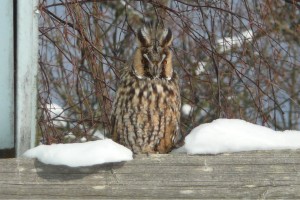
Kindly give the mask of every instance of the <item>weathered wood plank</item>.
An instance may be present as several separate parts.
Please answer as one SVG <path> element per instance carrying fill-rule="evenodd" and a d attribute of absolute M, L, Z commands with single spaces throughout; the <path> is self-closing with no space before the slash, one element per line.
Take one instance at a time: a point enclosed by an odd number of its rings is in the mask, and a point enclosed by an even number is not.
<path fill-rule="evenodd" d="M 35 160 L 25 159 L 10 159 L 0 160 L 0 199 L 22 198 L 39 199 L 43 198 L 56 199 L 97 199 L 101 198 L 110 199 L 212 199 L 221 198 L 234 199 L 238 198 L 259 199 L 271 198 L 288 199 L 300 199 L 300 150 L 295 151 L 262 151 L 215 155 L 193 156 L 177 154 L 161 155 L 139 155 L 131 162 L 100 165 L 90 167 L 72 168 L 64 166 L 56 166 L 46 165 Z"/>

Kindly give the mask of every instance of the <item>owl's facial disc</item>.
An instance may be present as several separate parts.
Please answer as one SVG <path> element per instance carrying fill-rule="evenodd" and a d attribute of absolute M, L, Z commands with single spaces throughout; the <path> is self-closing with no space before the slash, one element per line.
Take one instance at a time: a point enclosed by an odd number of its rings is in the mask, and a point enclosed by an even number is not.
<path fill-rule="evenodd" d="M 172 59 L 172 54 L 169 50 L 172 40 L 172 33 L 169 28 L 165 28 L 158 26 L 145 26 L 137 31 L 138 47 L 135 54 L 133 64 L 134 73 L 138 79 L 142 79 L 146 78 L 155 79 L 160 79 L 171 80 L 173 72 Z"/>
<path fill-rule="evenodd" d="M 148 68 L 149 72 L 153 78 L 159 78 L 161 74 L 163 69 L 163 65 L 162 64 L 167 55 L 163 54 L 161 58 L 160 57 L 157 53 L 157 55 L 155 54 L 151 55 L 151 60 L 147 54 L 143 54 L 143 56 L 148 62 Z"/>

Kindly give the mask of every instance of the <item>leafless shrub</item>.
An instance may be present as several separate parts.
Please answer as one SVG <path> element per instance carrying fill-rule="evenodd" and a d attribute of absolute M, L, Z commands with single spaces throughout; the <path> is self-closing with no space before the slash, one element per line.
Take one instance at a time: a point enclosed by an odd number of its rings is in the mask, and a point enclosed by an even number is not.
<path fill-rule="evenodd" d="M 300 94 L 299 81 L 299 31 L 299 3 L 295 1 L 260 1 L 256 0 L 198 1 L 179 0 L 169 1 L 132 1 L 54 0 L 42 0 L 38 6 L 41 14 L 39 23 L 40 39 L 39 64 L 40 68 L 39 79 L 39 125 L 44 143 L 77 142 L 83 137 L 92 140 L 94 131 L 99 130 L 107 134 L 110 128 L 110 112 L 118 80 L 125 62 L 129 60 L 135 48 L 135 31 L 142 25 L 142 21 L 162 19 L 165 25 L 172 28 L 175 37 L 172 47 L 174 55 L 173 62 L 181 78 L 181 90 L 182 100 L 188 109 L 182 117 L 182 131 L 184 135 L 197 125 L 222 117 L 227 118 L 238 118 L 279 129 L 292 129 L 299 128 L 299 98 Z M 54 104 L 58 104 L 63 108 L 56 108 Z"/>

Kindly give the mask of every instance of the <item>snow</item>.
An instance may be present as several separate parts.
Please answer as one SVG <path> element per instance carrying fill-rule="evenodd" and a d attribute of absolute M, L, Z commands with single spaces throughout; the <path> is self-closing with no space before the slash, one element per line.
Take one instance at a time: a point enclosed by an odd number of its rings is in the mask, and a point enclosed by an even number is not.
<path fill-rule="evenodd" d="M 207 62 L 203 62 L 199 61 L 198 64 L 195 74 L 196 72 L 196 75 L 200 75 L 201 73 L 205 72 L 205 67 L 207 64 Z"/>
<path fill-rule="evenodd" d="M 188 116 L 189 116 L 192 111 L 192 109 L 191 105 L 187 104 L 185 104 L 183 105 L 181 110 L 182 110 L 183 115 Z"/>
<path fill-rule="evenodd" d="M 64 137 L 66 139 L 68 139 L 72 140 L 76 139 L 76 136 L 71 132 L 67 133 Z"/>
<path fill-rule="evenodd" d="M 93 135 L 93 138 L 103 140 L 101 139 L 105 139 L 104 133 L 101 131 L 97 129 L 96 132 L 93 128 L 89 133 Z"/>
<path fill-rule="evenodd" d="M 243 32 L 239 35 L 231 37 L 227 37 L 221 38 L 217 40 L 217 45 L 219 46 L 220 50 L 220 52 L 224 52 L 229 50 L 233 47 L 240 47 L 242 46 L 244 42 L 249 42 L 253 40 L 253 32 L 250 30 L 248 30 Z"/>
<path fill-rule="evenodd" d="M 128 161 L 133 159 L 133 155 L 131 151 L 125 147 L 114 142 L 110 139 L 100 140 L 87 142 L 83 143 L 63 144 L 41 145 L 27 151 L 22 155 L 29 158 L 36 158 L 40 161 L 46 164 L 59 165 L 66 165 L 72 167 L 89 166 L 99 164 L 115 162 Z"/>
<path fill-rule="evenodd" d="M 52 120 L 54 126 L 57 127 L 63 128 L 67 126 L 67 122 L 64 120 L 65 116 L 64 109 L 60 106 L 54 103 L 50 104 L 48 104 L 46 105 L 47 109 L 51 112 L 49 112 L 50 114 L 50 118 L 54 120 Z"/>
<path fill-rule="evenodd" d="M 217 119 L 210 123 L 203 124 L 193 129 L 189 135 L 185 139 L 185 145 L 174 152 L 179 153 L 185 152 L 189 154 L 215 154 L 229 152 L 236 152 L 256 150 L 266 150 L 289 149 L 295 149 L 300 148 L 300 131 L 293 131 L 289 130 L 281 132 L 282 131 L 275 131 L 269 128 L 247 122 L 243 120 L 235 119 Z"/>
<path fill-rule="evenodd" d="M 173 151 L 172 153 L 205 154 L 214 154 L 230 152 L 236 152 L 258 150 L 268 150 L 291 149 L 295 149 L 300 148 L 300 131 L 290 130 L 282 131 L 275 131 L 269 128 L 251 123 L 238 119 L 217 119 L 210 123 L 203 124 L 193 129 L 189 135 L 185 139 L 185 145 L 182 147 Z M 94 141 L 85 142 L 86 138 L 82 137 L 80 141 L 84 143 L 63 144 L 41 145 L 29 150 L 23 154 L 24 156 L 30 158 L 36 158 L 45 164 L 60 165 L 66 165 L 72 167 L 89 166 L 99 164 L 114 162 L 128 161 L 133 159 L 133 155 L 132 151 L 121 145 L 114 142 L 110 139 L 105 139 Z M 187 114 L 191 112 L 192 109 L 190 105 L 185 104 L 182 109 L 183 113 Z M 96 132 L 100 138 L 104 135 L 98 130 Z M 73 135 L 71 132 L 69 136 Z"/>

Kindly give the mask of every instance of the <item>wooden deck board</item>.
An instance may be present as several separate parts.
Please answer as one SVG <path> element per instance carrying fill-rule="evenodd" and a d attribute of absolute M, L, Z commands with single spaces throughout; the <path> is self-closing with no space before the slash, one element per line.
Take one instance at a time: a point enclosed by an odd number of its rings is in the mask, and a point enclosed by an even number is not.
<path fill-rule="evenodd" d="M 300 150 L 285 150 L 283 151 L 260 151 L 213 155 L 197 155 L 193 156 L 180 154 L 158 155 L 137 155 L 134 160 L 129 162 L 100 165 L 89 167 L 72 168 L 64 166 L 58 166 L 46 165 L 36 160 L 28 159 L 0 159 L 0 199 L 97 199 L 101 198 L 108 199 L 218 199 L 234 199 L 238 198 L 257 199 L 300 199 Z"/>

